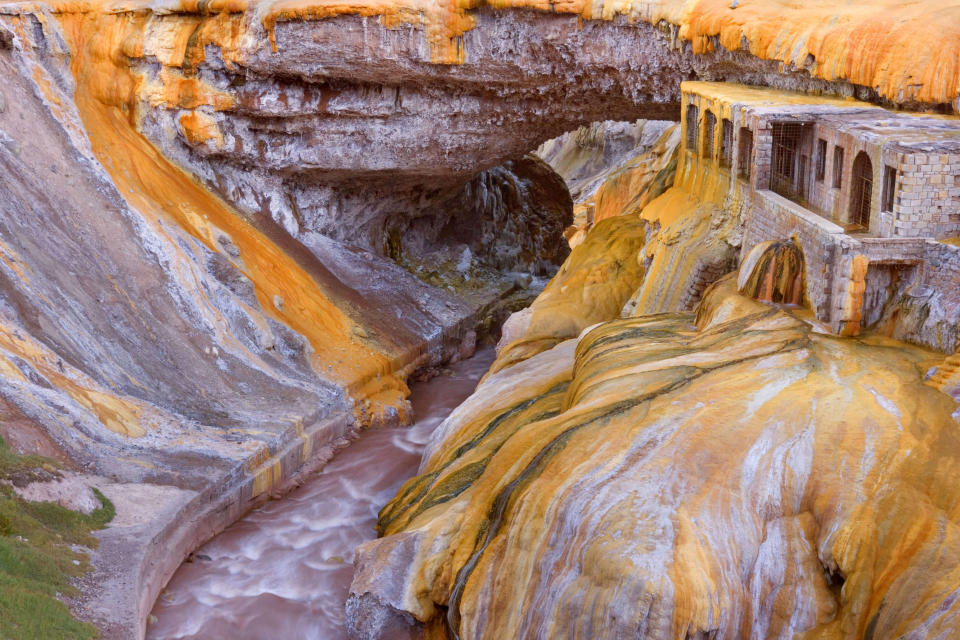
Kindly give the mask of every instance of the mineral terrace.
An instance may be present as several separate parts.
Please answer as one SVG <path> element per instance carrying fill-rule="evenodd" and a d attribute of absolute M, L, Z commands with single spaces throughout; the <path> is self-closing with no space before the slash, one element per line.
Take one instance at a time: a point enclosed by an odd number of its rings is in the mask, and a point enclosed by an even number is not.
<path fill-rule="evenodd" d="M 346 615 L 353 638 L 490 638 L 960 638 L 960 2 L 956 0 L 808 0 L 648 0 L 444 2 L 437 0 L 67 0 L 0 3 L 0 434 L 15 452 L 52 457 L 63 470 L 0 486 L 15 504 L 51 500 L 90 512 L 94 487 L 116 508 L 66 604 L 105 638 L 143 638 L 155 598 L 186 555 L 254 507 L 297 486 L 363 430 L 410 421 L 409 385 L 471 355 L 479 342 L 499 340 L 496 360 L 476 391 L 435 431 L 419 468 L 381 512 L 377 539 L 358 548 Z M 14 528 L 0 526 L 3 544 L 28 544 Z"/>

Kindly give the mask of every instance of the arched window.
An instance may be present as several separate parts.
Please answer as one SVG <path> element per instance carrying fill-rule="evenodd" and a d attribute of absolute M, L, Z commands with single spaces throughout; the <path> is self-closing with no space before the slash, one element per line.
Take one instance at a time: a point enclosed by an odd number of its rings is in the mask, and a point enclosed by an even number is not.
<path fill-rule="evenodd" d="M 850 221 L 865 228 L 869 227 L 870 218 L 873 174 L 872 164 L 866 153 L 862 151 L 855 157 L 852 170 L 850 212 Z"/>

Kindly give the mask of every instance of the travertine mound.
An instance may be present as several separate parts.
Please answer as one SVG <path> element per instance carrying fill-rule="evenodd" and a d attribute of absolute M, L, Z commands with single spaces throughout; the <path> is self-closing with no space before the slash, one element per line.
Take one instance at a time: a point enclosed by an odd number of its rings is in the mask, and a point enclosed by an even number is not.
<path fill-rule="evenodd" d="M 585 3 L 381 1 L 346 4 L 300 0 L 0 2 L 0 203 L 0 369 L 3 395 L 18 414 L 41 425 L 55 448 L 87 470 L 108 476 L 120 515 L 100 549 L 114 558 L 95 582 L 114 590 L 99 603 L 108 635 L 135 636 L 142 632 L 147 609 L 172 567 L 191 547 L 322 457 L 359 426 L 404 418 L 407 374 L 471 351 L 475 304 L 425 283 L 385 258 L 396 234 L 424 255 L 450 237 L 492 267 L 546 271 L 564 256 L 552 245 L 568 204 L 552 175 L 520 158 L 539 143 L 592 120 L 678 117 L 679 81 L 691 78 L 731 80 L 890 101 L 903 106 L 958 110 L 956 1 L 835 6 L 820 1 L 799 6 L 769 0 Z M 591 324 L 617 315 L 692 307 L 737 248 L 737 212 L 711 200 L 687 218 L 682 188 L 645 207 L 649 217 L 610 223 L 623 237 L 598 235 L 592 251 L 576 258 L 588 269 L 560 274 L 552 304 L 557 313 L 529 350 L 502 354 L 501 366 L 547 350 Z M 493 206 L 450 211 L 482 194 L 534 194 L 540 185 L 553 200 L 542 208 Z M 601 304 L 587 312 L 567 304 L 580 290 L 597 285 L 584 302 Z M 616 211 L 633 183 L 611 200 Z"/>
<path fill-rule="evenodd" d="M 674 184 L 681 127 L 673 122 L 640 120 L 632 123 L 606 121 L 591 124 L 544 143 L 536 152 L 566 180 L 574 202 L 574 224 L 564 232 L 571 247 L 581 243 L 593 224 L 605 218 L 637 212 Z"/>
<path fill-rule="evenodd" d="M 383 537 L 362 547 L 350 607 L 357 637 L 382 637 L 364 614 L 389 607 L 424 622 L 436 637 L 483 638 L 630 637 L 747 638 L 950 637 L 960 632 L 960 514 L 960 432 L 951 416 L 955 403 L 923 382 L 930 353 L 886 339 L 839 339 L 821 335 L 793 316 L 739 296 L 728 278 L 705 298 L 698 315 L 670 314 L 611 321 L 488 378 L 439 430 L 417 475 L 380 514 Z"/>
<path fill-rule="evenodd" d="M 694 190 L 693 180 L 678 179 L 677 183 L 638 212 L 631 208 L 596 223 L 573 250 L 567 260 L 533 303 L 505 331 L 506 338 L 498 347 L 498 357 L 490 371 L 496 372 L 577 335 L 591 325 L 619 317 L 694 310 L 708 286 L 735 267 L 742 228 L 742 213 L 737 203 L 721 204 L 710 186 Z"/>

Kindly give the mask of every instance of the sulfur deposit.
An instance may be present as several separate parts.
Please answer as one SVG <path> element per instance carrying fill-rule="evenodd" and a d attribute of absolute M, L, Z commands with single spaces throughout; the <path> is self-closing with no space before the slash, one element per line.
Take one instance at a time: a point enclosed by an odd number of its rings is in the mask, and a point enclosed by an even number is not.
<path fill-rule="evenodd" d="M 363 553 L 349 607 L 357 634 L 372 636 L 416 620 L 437 637 L 616 637 L 641 630 L 652 636 L 839 637 L 954 632 L 956 448 L 949 393 L 960 394 L 957 356 L 944 356 L 957 348 L 960 269 L 956 115 L 960 110 L 960 7 L 955 0 L 867 3 L 687 0 L 437 2 L 429 0 L 0 1 L 0 433 L 21 453 L 38 452 L 61 461 L 80 485 L 98 488 L 116 507 L 76 612 L 111 638 L 141 638 L 155 597 L 186 554 L 254 506 L 293 487 L 365 428 L 410 421 L 409 384 L 471 354 L 482 332 L 496 335 L 500 317 L 537 298 L 505 327 L 499 355 L 484 383 L 437 434 L 419 472 L 381 513 L 381 534 Z M 772 145 L 784 118 L 807 129 L 799 143 Z M 816 126 L 842 154 L 822 164 Z M 826 184 L 827 166 L 843 185 L 816 193 L 799 175 Z M 773 189 L 776 167 L 795 190 L 793 201 Z M 855 192 L 868 204 L 859 212 L 845 204 Z M 745 264 L 737 288 L 727 275 Z M 879 107 L 928 112 L 923 118 Z"/>
<path fill-rule="evenodd" d="M 696 314 L 667 314 L 609 321 L 488 377 L 442 427 L 416 476 L 381 512 L 382 539 L 362 547 L 350 610 L 362 637 L 378 637 L 370 610 L 379 607 L 407 613 L 442 637 L 621 637 L 811 638 L 947 636 L 957 631 L 958 471 L 960 436 L 951 415 L 955 403 L 923 382 L 932 354 L 881 338 L 845 340 L 818 334 L 800 319 L 737 294 L 729 277 L 711 291 Z"/>

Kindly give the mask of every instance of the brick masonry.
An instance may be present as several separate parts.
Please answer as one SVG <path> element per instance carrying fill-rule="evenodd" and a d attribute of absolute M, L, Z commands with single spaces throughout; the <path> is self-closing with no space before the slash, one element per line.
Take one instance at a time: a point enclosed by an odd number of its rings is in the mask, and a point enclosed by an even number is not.
<path fill-rule="evenodd" d="M 815 315 L 835 332 L 857 333 L 861 321 L 875 321 L 895 280 L 918 295 L 940 294 L 942 304 L 960 309 L 960 248 L 936 239 L 960 236 L 960 148 L 930 152 L 917 150 L 917 139 L 922 139 L 924 118 L 890 123 L 891 112 L 865 105 L 850 107 L 823 105 L 811 96 L 808 105 L 787 99 L 782 106 L 771 105 L 769 101 L 736 101 L 743 92 L 728 92 L 724 84 L 684 83 L 684 104 L 697 106 L 698 123 L 687 123 L 687 109 L 683 108 L 683 127 L 698 126 L 697 150 L 686 150 L 678 182 L 695 175 L 700 184 L 719 183 L 727 189 L 725 201 L 744 212 L 745 222 L 740 261 L 761 241 L 794 239 L 803 249 L 806 263 L 806 297 Z M 769 190 L 774 121 L 791 120 L 809 122 L 810 179 L 803 206 Z M 873 173 L 869 227 L 865 233 L 849 233 L 852 165 L 860 151 L 868 155 Z M 731 168 L 721 167 L 723 119 L 731 120 L 734 135 Z M 709 110 L 719 123 L 714 129 L 713 157 L 704 158 L 703 122 Z M 884 167 L 896 168 L 893 206 L 883 211 Z M 753 131 L 753 143 L 749 159 L 737 157 L 743 128 Z M 823 180 L 816 175 L 816 140 L 827 142 Z M 843 148 L 840 188 L 834 188 L 834 147 Z M 946 125 L 960 130 L 960 124 L 935 119 L 931 136 L 939 136 Z M 853 275 L 864 262 L 868 263 L 865 282 L 850 284 Z M 749 182 L 738 176 L 742 163 L 750 163 Z M 910 143 L 901 143 L 892 130 Z"/>

